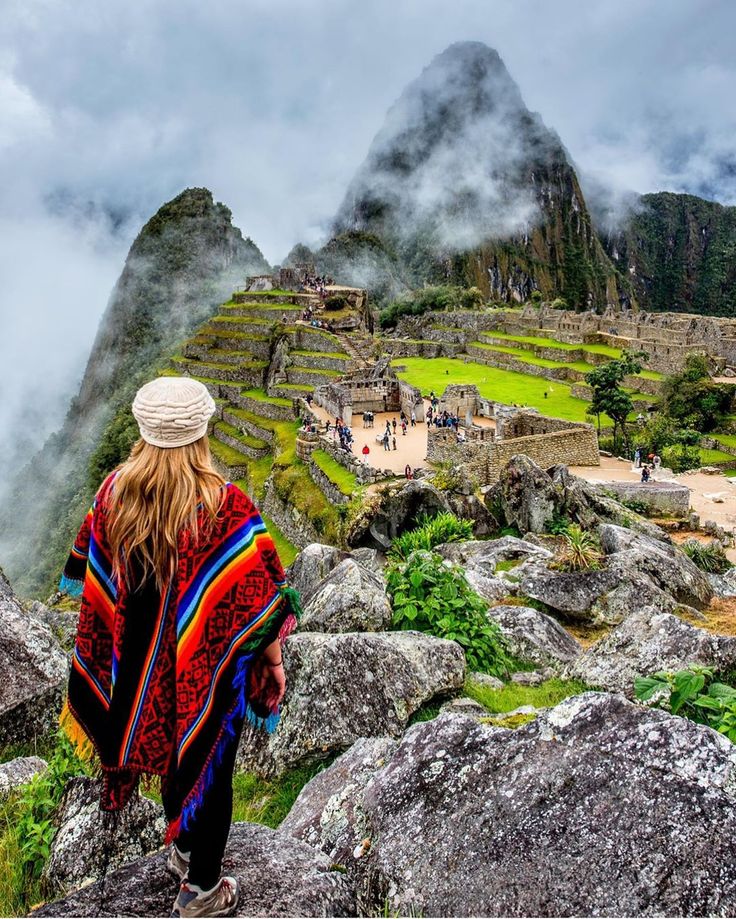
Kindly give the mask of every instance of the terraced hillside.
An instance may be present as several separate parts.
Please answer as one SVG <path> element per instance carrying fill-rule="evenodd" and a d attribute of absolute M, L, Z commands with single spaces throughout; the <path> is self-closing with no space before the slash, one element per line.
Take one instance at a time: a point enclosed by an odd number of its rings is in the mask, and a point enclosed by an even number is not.
<path fill-rule="evenodd" d="M 342 375 L 351 367 L 352 359 L 337 336 L 327 331 L 296 323 L 311 295 L 280 291 L 238 293 L 220 307 L 219 313 L 197 329 L 162 374 L 190 375 L 204 383 L 218 404 L 212 427 L 210 442 L 216 466 L 225 477 L 236 482 L 260 503 L 265 500 L 267 480 L 274 496 L 290 506 L 293 511 L 309 520 L 321 536 L 337 541 L 338 516 L 334 508 L 310 476 L 308 467 L 296 455 L 299 401 L 319 385 Z M 289 563 L 296 550 L 272 520 L 267 520 L 278 542 L 284 562 Z"/>

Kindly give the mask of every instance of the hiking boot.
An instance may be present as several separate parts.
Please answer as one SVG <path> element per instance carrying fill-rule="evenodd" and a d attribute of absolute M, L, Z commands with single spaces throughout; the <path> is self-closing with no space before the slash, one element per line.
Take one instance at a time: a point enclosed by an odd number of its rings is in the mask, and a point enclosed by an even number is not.
<path fill-rule="evenodd" d="M 178 917 L 226 917 L 234 914 L 238 905 L 239 889 L 236 879 L 231 877 L 222 877 L 211 891 L 203 891 L 185 881 L 181 885 L 180 890 L 173 907 L 172 915 Z"/>
<path fill-rule="evenodd" d="M 184 880 L 188 873 L 190 856 L 189 853 L 182 853 L 175 844 L 171 844 L 166 863 L 167 870 L 181 881 Z"/>

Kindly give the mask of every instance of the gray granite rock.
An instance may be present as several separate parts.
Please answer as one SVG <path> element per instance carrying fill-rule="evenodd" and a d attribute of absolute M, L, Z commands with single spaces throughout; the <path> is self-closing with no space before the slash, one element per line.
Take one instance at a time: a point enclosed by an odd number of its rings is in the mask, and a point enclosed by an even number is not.
<path fill-rule="evenodd" d="M 307 785 L 294 807 L 301 817 L 295 835 L 344 858 L 366 912 L 371 908 L 399 915 L 450 916 L 598 916 L 734 915 L 736 904 L 736 747 L 713 730 L 607 693 L 588 693 L 567 700 L 514 730 L 483 725 L 465 715 L 447 714 L 408 729 L 383 766 L 372 760 L 351 790 L 343 779 L 351 771 L 338 761 L 319 777 L 321 795 Z M 340 831 L 327 835 L 321 829 L 339 811 Z"/>
<path fill-rule="evenodd" d="M 19 757 L 0 764 L 0 800 L 18 788 L 29 783 L 35 776 L 41 774 L 48 766 L 46 761 L 37 756 Z"/>
<path fill-rule="evenodd" d="M 101 877 L 107 870 L 119 867 L 162 847 L 167 824 L 161 805 L 143 796 L 134 796 L 126 807 L 114 818 L 104 814 L 99 808 L 100 782 L 86 777 L 73 778 L 68 784 L 54 818 L 57 828 L 43 872 L 43 880 L 48 889 L 63 894 Z"/>
<path fill-rule="evenodd" d="M 54 727 L 59 715 L 68 672 L 66 655 L 49 627 L 23 609 L 4 577 L 0 594 L 0 746 L 28 742 Z"/>
<path fill-rule="evenodd" d="M 306 917 L 356 916 L 355 893 L 349 880 L 327 857 L 306 844 L 260 825 L 239 823 L 232 826 L 222 871 L 238 878 L 241 892 L 235 916 Z M 31 914 L 39 916 L 98 917 L 169 917 L 179 884 L 165 869 L 165 852 L 142 858 L 110 874 L 103 883 L 98 882 L 56 902 L 47 905 Z"/>
<path fill-rule="evenodd" d="M 660 670 L 677 670 L 693 663 L 723 669 L 736 665 L 736 639 L 717 635 L 691 625 L 676 616 L 651 607 L 645 607 L 634 612 L 612 631 L 585 651 L 568 669 L 567 674 L 589 685 L 633 696 L 635 677 L 646 676 Z"/>
<path fill-rule="evenodd" d="M 239 753 L 242 766 L 265 775 L 279 774 L 291 767 L 344 750 L 361 737 L 398 736 L 404 729 L 411 715 L 425 703 L 436 697 L 453 693 L 462 688 L 465 674 L 464 653 L 458 644 L 416 632 L 326 634 L 308 632 L 295 634 L 288 639 L 284 652 L 287 686 L 281 722 L 271 736 L 246 726 Z"/>
<path fill-rule="evenodd" d="M 582 647 L 577 640 L 550 616 L 533 608 L 524 606 L 507 606 L 501 605 L 488 608 L 488 617 L 498 624 L 510 650 L 515 657 L 538 665 L 556 667 L 573 661 L 582 651 Z"/>
<path fill-rule="evenodd" d="M 311 593 L 304 607 L 304 614 L 300 622 L 300 629 L 308 631 L 329 632 L 378 631 L 388 628 L 391 622 L 392 610 L 386 591 L 386 584 L 382 575 L 367 569 L 349 558 L 342 561 L 319 584 Z"/>

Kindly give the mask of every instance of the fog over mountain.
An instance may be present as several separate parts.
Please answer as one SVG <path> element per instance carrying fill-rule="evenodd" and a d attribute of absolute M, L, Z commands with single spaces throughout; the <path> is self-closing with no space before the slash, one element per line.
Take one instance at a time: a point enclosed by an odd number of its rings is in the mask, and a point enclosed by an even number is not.
<path fill-rule="evenodd" d="M 14 435 L 0 453 L 0 465 L 14 443 L 37 443 L 57 425 L 60 410 L 77 385 L 99 320 L 132 240 L 147 218 L 185 187 L 207 187 L 233 210 L 234 223 L 257 243 L 270 263 L 279 261 L 297 240 L 316 245 L 327 237 L 330 222 L 390 105 L 433 57 L 454 41 L 479 40 L 498 51 L 526 102 L 563 141 L 595 214 L 598 197 L 607 213 L 616 214 L 627 191 L 681 190 L 736 203 L 734 157 L 736 73 L 732 49 L 736 6 L 728 0 L 654 2 L 595 0 L 589 2 L 434 0 L 356 4 L 347 0 L 216 0 L 204 6 L 192 0 L 94 3 L 90 0 L 10 0 L 0 8 L 0 166 L 4 180 L 0 208 L 0 423 Z M 434 187 L 428 172 L 422 187 L 432 197 Z M 588 191 L 594 180 L 601 192 L 593 201 Z"/>

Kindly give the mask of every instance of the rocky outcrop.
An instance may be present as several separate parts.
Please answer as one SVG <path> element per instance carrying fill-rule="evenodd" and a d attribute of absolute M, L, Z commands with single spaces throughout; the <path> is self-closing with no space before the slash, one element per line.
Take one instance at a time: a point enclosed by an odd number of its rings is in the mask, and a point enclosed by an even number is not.
<path fill-rule="evenodd" d="M 238 823 L 232 827 L 223 866 L 224 873 L 235 876 L 239 881 L 241 891 L 236 916 L 307 917 L 352 916 L 356 914 L 355 893 L 347 878 L 329 858 L 307 845 L 263 826 Z M 165 852 L 140 859 L 108 876 L 104 882 L 99 882 L 34 912 L 36 916 L 100 917 L 145 917 L 170 915 L 179 884 L 165 869 Z"/>
<path fill-rule="evenodd" d="M 280 725 L 271 736 L 246 726 L 239 754 L 241 765 L 265 775 L 278 774 L 291 767 L 344 750 L 361 737 L 399 736 L 413 712 L 430 699 L 461 689 L 464 681 L 465 669 L 464 653 L 458 644 L 415 632 L 388 633 L 296 634 L 287 641 L 284 652 L 287 686 Z"/>
<path fill-rule="evenodd" d="M 395 747 L 364 750 L 360 761 L 337 762 L 305 787 L 283 829 L 311 842 L 347 865 L 364 903 L 401 915 L 455 916 L 666 915 L 731 915 L 736 908 L 736 753 L 732 744 L 714 731 L 657 710 L 636 706 L 616 695 L 589 693 L 567 700 L 516 730 L 484 726 L 469 717 L 450 713 L 412 727 Z"/>
<path fill-rule="evenodd" d="M 591 610 L 598 600 L 623 582 L 620 573 L 606 569 L 573 572 L 555 571 L 536 563 L 528 563 L 518 569 L 519 589 L 525 595 L 543 603 L 551 609 L 571 618 L 589 622 L 592 618 Z"/>
<path fill-rule="evenodd" d="M 392 614 L 391 606 L 386 593 L 386 584 L 382 575 L 365 569 L 352 559 L 346 558 L 322 580 L 314 591 L 309 594 L 309 600 L 304 606 L 304 613 L 300 621 L 300 628 L 305 631 L 327 632 L 380 631 L 390 626 Z"/>
<path fill-rule="evenodd" d="M 488 611 L 489 618 L 498 624 L 511 653 L 518 659 L 542 666 L 549 665 L 555 667 L 572 662 L 582 653 L 582 645 L 556 621 L 544 613 L 530 607 L 498 605 L 490 607 Z"/>
<path fill-rule="evenodd" d="M 145 797 L 134 797 L 117 816 L 105 815 L 100 809 L 100 783 L 84 776 L 69 781 L 54 817 L 57 828 L 43 872 L 44 884 L 58 895 L 68 892 L 103 876 L 108 871 L 128 863 L 161 847 L 167 824 L 161 805 Z"/>
<path fill-rule="evenodd" d="M 522 454 L 513 457 L 502 471 L 499 482 L 492 492 L 500 504 L 504 518 L 509 526 L 515 526 L 523 533 L 541 533 L 546 531 L 558 508 L 559 498 L 550 476 L 528 457 Z"/>
<path fill-rule="evenodd" d="M 393 539 L 402 532 L 416 526 L 420 517 L 425 514 L 433 516 L 442 511 L 450 511 L 450 506 L 445 495 L 428 482 L 420 480 L 412 480 L 398 488 L 390 489 L 375 502 L 364 510 L 354 523 L 348 535 L 348 542 L 351 547 L 365 546 L 385 552 L 390 546 Z"/>
<path fill-rule="evenodd" d="M 46 761 L 36 756 L 29 757 L 19 757 L 0 764 L 0 800 L 17 789 L 27 784 L 44 771 L 48 765 Z"/>
<path fill-rule="evenodd" d="M 12 592 L 8 583 L 4 581 L 0 598 L 0 747 L 16 743 L 25 743 L 52 728 L 58 719 L 67 675 L 67 660 L 64 652 L 49 627 L 24 610 Z"/>
<path fill-rule="evenodd" d="M 590 686 L 621 692 L 629 697 L 633 696 L 635 677 L 648 675 L 661 670 L 677 670 L 692 664 L 701 664 L 719 670 L 728 669 L 736 665 L 736 638 L 719 636 L 693 626 L 674 615 L 661 612 L 651 607 L 644 607 L 632 612 L 624 621 L 605 637 L 592 646 L 569 667 L 568 674 Z"/>
<path fill-rule="evenodd" d="M 680 602 L 698 608 L 707 606 L 713 594 L 707 576 L 677 547 L 615 525 L 602 525 L 599 530 L 601 545 L 604 552 L 611 557 L 609 565 L 623 574 L 633 572 L 644 573 L 660 587 Z"/>
<path fill-rule="evenodd" d="M 489 576 L 494 576 L 499 562 L 518 561 L 525 561 L 531 558 L 547 561 L 552 561 L 553 553 L 542 547 L 525 540 L 510 536 L 505 536 L 498 539 L 483 541 L 459 541 L 442 544 L 434 550 L 445 558 L 463 566 L 466 570 L 475 569 Z"/>

